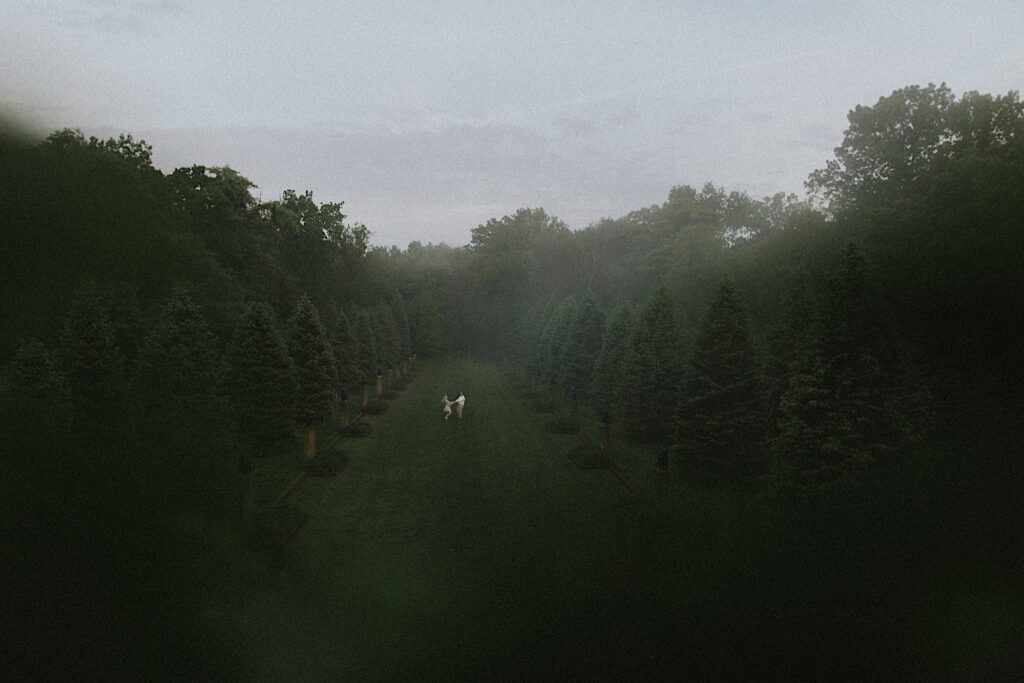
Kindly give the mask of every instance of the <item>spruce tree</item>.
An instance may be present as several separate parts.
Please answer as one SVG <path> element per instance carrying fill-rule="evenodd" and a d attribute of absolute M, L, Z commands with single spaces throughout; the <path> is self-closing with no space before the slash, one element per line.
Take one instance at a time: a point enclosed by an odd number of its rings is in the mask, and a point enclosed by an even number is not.
<path fill-rule="evenodd" d="M 227 386 L 243 456 L 240 467 L 244 473 L 252 464 L 250 459 L 286 451 L 293 440 L 293 419 L 295 395 L 295 379 L 287 348 L 277 329 L 272 311 L 264 303 L 253 303 L 242 315 L 229 346 Z"/>
<path fill-rule="evenodd" d="M 543 377 L 548 388 L 550 400 L 553 406 L 556 388 L 563 384 L 565 363 L 565 350 L 568 344 L 569 336 L 577 314 L 577 303 L 572 296 L 564 298 L 553 313 L 542 337 L 542 342 L 545 351 Z"/>
<path fill-rule="evenodd" d="M 400 359 L 404 361 L 412 356 L 411 336 L 410 323 L 405 304 L 400 292 L 396 289 L 393 293 L 389 301 L 396 322 L 399 341 L 400 353 Z"/>
<path fill-rule="evenodd" d="M 625 360 L 627 385 L 622 407 L 622 421 L 627 435 L 646 441 L 664 442 L 672 437 L 682 372 L 677 324 L 672 302 L 664 288 L 659 288 L 640 312 L 630 340 Z"/>
<path fill-rule="evenodd" d="M 359 352 L 358 359 L 358 367 L 360 374 L 360 385 L 363 394 L 362 399 L 366 398 L 366 387 L 374 382 L 377 374 L 377 342 L 369 312 L 364 310 L 356 312 L 354 318 L 356 322 L 356 334 Z"/>
<path fill-rule="evenodd" d="M 71 395 L 73 409 L 72 424 L 73 441 L 88 454 L 102 457 L 113 456 L 120 445 L 115 443 L 122 435 L 119 427 L 123 422 L 125 379 L 124 362 L 115 340 L 113 329 L 106 312 L 91 288 L 80 292 L 73 302 L 65 319 L 59 355 L 60 367 Z"/>
<path fill-rule="evenodd" d="M 339 403 L 339 418 L 342 426 L 348 426 L 348 403 L 351 397 L 355 396 L 361 385 L 361 373 L 359 367 L 359 349 L 357 341 L 347 317 L 339 308 L 332 329 L 331 340 L 336 364 L 337 376 L 336 391 Z"/>
<path fill-rule="evenodd" d="M 573 418 L 578 418 L 578 402 L 588 399 L 595 362 L 602 345 L 606 324 L 605 317 L 593 299 L 588 297 L 580 304 L 568 333 L 566 345 L 563 350 L 563 384 L 570 397 L 570 404 Z"/>
<path fill-rule="evenodd" d="M 844 248 L 839 266 L 829 285 L 827 298 L 821 315 L 820 334 L 808 351 L 809 360 L 803 362 L 801 370 L 790 378 L 788 389 L 780 400 L 780 421 L 776 449 L 782 481 L 803 491 L 822 492 L 837 486 L 857 485 L 867 471 L 895 459 L 899 441 L 886 408 L 887 392 L 883 369 L 871 345 L 874 327 L 870 314 L 866 263 L 858 248 L 851 243 Z"/>
<path fill-rule="evenodd" d="M 132 406 L 133 422 L 138 430 L 137 441 L 146 440 L 151 462 L 142 463 L 140 474 L 154 487 L 161 490 L 170 506 L 201 509 L 222 516 L 234 508 L 233 494 L 238 470 L 236 435 L 223 385 L 224 366 L 217 352 L 217 343 L 198 307 L 185 290 L 176 290 L 161 307 L 158 319 L 140 350 L 132 379 Z"/>
<path fill-rule="evenodd" d="M 71 398 L 53 358 L 41 342 L 31 339 L 22 344 L 11 361 L 8 381 L 0 405 L 0 430 L 4 435 L 6 456 L 7 484 L 17 480 L 33 480 L 37 484 L 41 484 L 32 473 L 53 472 L 59 451 L 67 447 L 66 441 L 69 435 L 68 415 L 71 411 Z"/>
<path fill-rule="evenodd" d="M 306 430 L 304 457 L 308 459 L 316 454 L 316 437 L 315 426 L 330 414 L 336 378 L 336 370 L 333 351 L 328 337 L 323 327 L 317 309 L 306 295 L 300 298 L 290 323 L 289 349 L 295 369 L 297 386 L 296 391 L 295 416 L 297 423 Z"/>
<path fill-rule="evenodd" d="M 602 422 L 610 425 L 623 406 L 626 396 L 627 382 L 625 372 L 625 363 L 630 337 L 636 324 L 634 314 L 629 307 L 623 306 L 616 311 L 612 318 L 595 363 L 592 381 L 592 402 Z"/>
<path fill-rule="evenodd" d="M 677 423 L 676 439 L 684 464 L 712 477 L 747 478 L 762 472 L 765 467 L 763 417 L 759 397 L 754 352 L 747 333 L 746 324 L 731 283 L 727 278 L 719 287 L 711 301 L 687 369 Z"/>

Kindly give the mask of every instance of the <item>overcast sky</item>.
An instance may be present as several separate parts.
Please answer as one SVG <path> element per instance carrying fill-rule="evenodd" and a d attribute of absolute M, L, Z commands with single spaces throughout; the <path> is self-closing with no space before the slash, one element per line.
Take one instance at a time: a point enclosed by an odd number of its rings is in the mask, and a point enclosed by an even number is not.
<path fill-rule="evenodd" d="M 0 110 L 43 131 L 72 126 L 103 137 L 126 131 L 154 145 L 154 162 L 165 171 L 190 164 L 229 165 L 255 182 L 264 201 L 278 197 L 283 189 L 312 190 L 317 201 L 344 201 L 347 215 L 372 229 L 372 243 L 405 246 L 412 240 L 465 244 L 473 227 L 526 206 L 544 208 L 576 228 L 665 200 L 672 185 L 712 183 L 760 197 L 783 191 L 803 194 L 803 182 L 840 141 L 848 110 L 906 85 L 945 81 L 958 95 L 967 90 L 1001 94 L 1024 85 L 1024 2 L 1017 0 L 958 2 L 810 2 L 630 2 L 326 1 L 262 2 L 258 0 L 0 0 Z"/>

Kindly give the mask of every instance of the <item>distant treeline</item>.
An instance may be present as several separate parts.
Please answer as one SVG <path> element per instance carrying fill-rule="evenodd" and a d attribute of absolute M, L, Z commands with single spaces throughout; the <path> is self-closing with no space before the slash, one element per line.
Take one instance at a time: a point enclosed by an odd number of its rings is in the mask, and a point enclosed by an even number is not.
<path fill-rule="evenodd" d="M 103 141 L 65 129 L 36 144 L 5 141 L 0 149 L 0 356 L 1 496 L 5 531 L 10 614 L 25 615 L 4 640 L 30 664 L 48 660 L 66 674 L 107 672 L 129 638 L 139 672 L 194 674 L 190 667 L 206 661 L 209 675 L 236 675 L 224 643 L 201 620 L 203 582 L 218 561 L 199 559 L 239 553 L 226 539 L 238 515 L 239 480 L 260 453 L 295 440 L 294 426 L 311 426 L 378 374 L 414 355 L 465 353 L 501 360 L 531 376 L 554 400 L 602 420 L 617 435 L 672 447 L 675 472 L 714 486 L 748 486 L 794 513 L 867 490 L 888 517 L 899 550 L 1019 581 L 1024 540 L 1015 505 L 1022 487 L 1020 321 L 1024 320 L 1024 108 L 1017 95 L 954 94 L 945 86 L 906 87 L 854 111 L 833 160 L 809 177 L 809 199 L 780 194 L 762 200 L 712 186 L 672 188 L 665 203 L 574 231 L 542 209 L 523 209 L 475 228 L 467 247 L 413 243 L 406 249 L 369 248 L 367 227 L 347 222 L 341 206 L 289 190 L 273 202 L 256 201 L 251 182 L 232 168 L 192 166 L 166 174 L 152 166 L 150 146 L 127 135 Z"/>

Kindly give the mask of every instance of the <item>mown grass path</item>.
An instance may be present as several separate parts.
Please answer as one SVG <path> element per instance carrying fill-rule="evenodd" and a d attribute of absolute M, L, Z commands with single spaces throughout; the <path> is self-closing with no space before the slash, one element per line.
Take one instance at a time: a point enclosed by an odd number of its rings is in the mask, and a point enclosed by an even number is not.
<path fill-rule="evenodd" d="M 557 676 L 584 662 L 596 667 L 622 659 L 608 643 L 627 644 L 641 615 L 633 606 L 639 554 L 633 530 L 638 500 L 609 472 L 584 472 L 569 466 L 565 455 L 574 438 L 544 433 L 542 417 L 532 414 L 495 367 L 467 361 L 425 366 L 385 415 L 374 418 L 374 433 L 367 439 L 342 441 L 353 461 L 337 479 L 304 479 L 287 499 L 312 515 L 307 526 L 290 546 L 287 568 L 256 588 L 245 609 L 242 628 L 256 674 L 265 679 L 319 679 L 478 678 L 540 675 Z M 466 418 L 441 421 L 440 395 L 467 393 Z"/>

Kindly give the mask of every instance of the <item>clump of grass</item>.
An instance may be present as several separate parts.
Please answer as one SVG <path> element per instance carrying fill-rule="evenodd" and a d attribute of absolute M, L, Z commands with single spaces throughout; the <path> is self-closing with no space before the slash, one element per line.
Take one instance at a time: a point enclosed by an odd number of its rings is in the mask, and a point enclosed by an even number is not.
<path fill-rule="evenodd" d="M 550 433 L 557 434 L 575 434 L 579 433 L 580 425 L 578 421 L 566 416 L 557 416 L 544 424 L 544 429 Z"/>
<path fill-rule="evenodd" d="M 318 455 L 305 463 L 303 468 L 307 475 L 312 476 L 335 476 L 341 472 L 350 462 L 349 456 L 340 450 L 335 449 Z"/>

